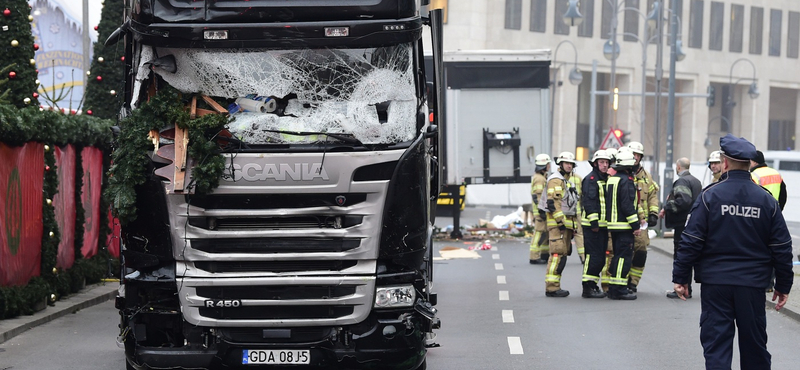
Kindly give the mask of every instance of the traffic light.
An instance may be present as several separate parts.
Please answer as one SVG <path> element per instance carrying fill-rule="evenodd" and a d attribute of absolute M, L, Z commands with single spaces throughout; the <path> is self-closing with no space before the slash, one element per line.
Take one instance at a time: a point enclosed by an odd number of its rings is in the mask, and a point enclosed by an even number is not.
<path fill-rule="evenodd" d="M 630 136 L 630 131 L 623 130 L 619 129 L 614 129 L 613 133 L 619 140 L 623 145 L 628 143 L 630 141 L 629 134 Z"/>
<path fill-rule="evenodd" d="M 707 100 L 707 106 L 712 108 L 715 104 L 715 87 L 711 85 L 710 84 L 707 88 L 707 95 L 708 93 Z"/>

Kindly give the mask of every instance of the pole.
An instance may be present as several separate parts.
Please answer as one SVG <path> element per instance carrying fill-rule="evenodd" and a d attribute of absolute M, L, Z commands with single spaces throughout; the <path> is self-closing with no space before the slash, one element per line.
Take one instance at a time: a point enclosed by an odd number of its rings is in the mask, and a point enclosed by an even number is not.
<path fill-rule="evenodd" d="M 643 144 L 645 141 L 645 135 L 646 107 L 646 76 L 647 54 L 647 46 L 650 38 L 647 23 L 645 20 L 644 33 L 644 41 L 642 48 L 642 80 L 641 103 L 640 126 L 640 142 Z"/>
<path fill-rule="evenodd" d="M 91 62 L 90 58 L 91 48 L 91 39 L 89 34 L 90 30 L 89 25 L 89 0 L 83 0 L 82 5 L 82 25 L 83 41 L 82 45 L 83 59 L 83 71 L 82 75 L 84 91 L 84 96 L 86 91 L 88 79 L 88 76 L 85 72 L 90 70 Z M 82 107 L 76 107 L 73 109 L 79 109 Z M 70 101 L 70 108 L 72 105 Z"/>
<path fill-rule="evenodd" d="M 667 195 L 671 192 L 674 172 L 671 165 L 673 161 L 673 141 L 674 129 L 675 107 L 675 73 L 677 53 L 677 35 L 678 31 L 677 22 L 674 15 L 677 14 L 677 1 L 672 1 L 672 15 L 670 18 L 670 45 L 671 43 L 668 99 L 668 113 L 666 139 L 666 165 L 664 171 L 664 190 L 665 202 Z"/>
<path fill-rule="evenodd" d="M 618 17 L 619 5 L 618 0 L 612 0 L 614 9 L 613 10 L 612 25 L 611 23 L 612 30 L 611 41 L 612 43 L 611 56 L 612 54 L 611 63 L 610 82 L 609 89 L 613 94 L 616 84 L 616 62 L 617 56 L 616 52 L 617 48 L 617 33 Z M 616 112 L 613 105 L 614 97 L 615 96 L 611 95 L 608 102 L 609 108 L 609 117 L 610 129 L 616 129 Z"/>
<path fill-rule="evenodd" d="M 591 86 L 590 97 L 590 106 L 589 129 L 589 136 L 590 156 L 598 149 L 596 129 L 596 101 L 597 79 L 597 71 L 598 61 L 593 59 L 592 64 Z"/>
<path fill-rule="evenodd" d="M 655 168 L 652 172 L 655 184 L 659 184 L 660 154 L 660 125 L 661 93 L 663 73 L 663 11 L 665 4 L 659 2 L 657 25 L 657 53 L 656 60 L 655 83 L 655 107 L 654 126 L 655 130 L 654 137 L 654 164 Z M 671 13 L 670 19 L 672 19 L 674 13 Z"/>

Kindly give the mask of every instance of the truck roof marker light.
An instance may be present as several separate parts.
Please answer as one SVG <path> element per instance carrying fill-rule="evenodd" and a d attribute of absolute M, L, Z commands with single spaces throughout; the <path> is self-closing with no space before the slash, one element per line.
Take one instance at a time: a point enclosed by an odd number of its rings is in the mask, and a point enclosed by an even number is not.
<path fill-rule="evenodd" d="M 326 38 L 327 37 L 345 37 L 349 36 L 349 27 L 325 27 L 324 29 Z"/>
<path fill-rule="evenodd" d="M 384 25 L 383 29 L 385 30 L 383 31 L 392 31 L 403 30 L 405 29 L 405 25 Z"/>
<path fill-rule="evenodd" d="M 208 30 L 204 31 L 204 39 L 209 40 L 227 40 L 228 38 L 228 31 L 226 30 Z"/>

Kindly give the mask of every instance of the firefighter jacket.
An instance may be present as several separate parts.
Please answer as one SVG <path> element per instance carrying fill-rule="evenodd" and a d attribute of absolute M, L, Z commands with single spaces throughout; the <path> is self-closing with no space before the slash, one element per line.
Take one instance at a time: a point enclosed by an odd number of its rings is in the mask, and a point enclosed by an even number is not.
<path fill-rule="evenodd" d="M 684 225 L 687 217 L 692 206 L 702 190 L 702 186 L 699 180 L 690 174 L 688 170 L 684 170 L 674 182 L 672 190 L 668 196 L 665 206 L 665 226 L 668 228 L 673 228 Z"/>
<path fill-rule="evenodd" d="M 720 177 L 722 173 L 720 172 L 718 173 L 712 174 L 712 178 L 711 183 L 715 183 L 719 181 L 720 181 Z"/>
<path fill-rule="evenodd" d="M 626 171 L 619 171 L 613 176 L 608 177 L 606 184 L 606 191 L 605 195 L 607 226 L 609 231 L 630 231 L 639 229 L 639 216 L 637 210 L 638 199 L 633 176 Z"/>
<path fill-rule="evenodd" d="M 592 228 L 607 228 L 605 188 L 608 175 L 601 172 L 596 167 L 582 180 L 581 207 L 581 225 Z"/>
<path fill-rule="evenodd" d="M 574 185 L 577 192 L 578 197 L 579 201 L 576 206 L 576 215 L 581 217 L 582 211 L 582 203 L 580 200 L 582 197 L 582 184 L 583 178 L 573 171 L 570 176 L 569 181 Z M 581 226 L 576 224 L 576 228 Z"/>
<path fill-rule="evenodd" d="M 659 210 L 660 210 L 658 197 L 659 187 L 655 182 L 650 174 L 644 168 L 639 167 L 634 176 L 634 180 L 637 191 L 637 195 L 639 200 L 638 209 L 640 220 L 646 220 L 649 214 L 658 214 Z"/>
<path fill-rule="evenodd" d="M 547 212 L 547 228 L 557 227 L 562 224 L 569 229 L 574 229 L 578 226 L 575 223 L 579 198 L 578 193 L 571 176 L 564 177 L 559 171 L 555 171 L 548 178 L 546 190 L 540 198 L 539 204 L 539 208 Z"/>
<path fill-rule="evenodd" d="M 789 294 L 793 282 L 792 259 L 792 240 L 778 203 L 771 194 L 752 182 L 749 174 L 743 170 L 732 170 L 723 175 L 721 181 L 705 188 L 692 208 L 690 217 L 681 238 L 677 256 L 673 265 L 673 283 L 688 284 L 692 267 L 695 272 L 695 280 L 700 283 L 743 286 L 763 289 L 768 286 L 774 268 L 776 291 Z"/>
<path fill-rule="evenodd" d="M 763 164 L 761 164 L 751 169 L 751 177 L 753 181 L 768 190 L 779 203 L 781 210 L 783 210 L 787 199 L 786 185 L 778 171 Z"/>
<path fill-rule="evenodd" d="M 531 187 L 532 203 L 538 207 L 539 199 L 544 191 L 547 184 L 547 180 L 542 172 L 536 172 L 532 178 Z"/>

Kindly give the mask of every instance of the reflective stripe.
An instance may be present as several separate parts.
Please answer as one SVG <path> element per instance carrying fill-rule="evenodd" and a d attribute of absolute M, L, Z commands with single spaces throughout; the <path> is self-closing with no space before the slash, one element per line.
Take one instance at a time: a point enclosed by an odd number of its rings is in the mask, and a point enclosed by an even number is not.
<path fill-rule="evenodd" d="M 548 265 L 549 269 L 547 273 L 545 278 L 546 282 L 559 283 L 562 276 L 556 274 L 557 267 L 559 264 L 560 255 L 556 254 L 552 254 L 550 257 L 552 260 L 550 264 Z"/>
<path fill-rule="evenodd" d="M 630 270 L 629 275 L 634 277 L 638 277 L 641 278 L 643 274 L 643 269 L 633 268 L 633 266 Z"/>
<path fill-rule="evenodd" d="M 624 264 L 624 258 L 619 258 L 617 269 L 614 276 L 610 277 L 609 284 L 616 285 L 627 285 L 628 280 L 627 276 L 622 276 L 622 272 Z"/>
<path fill-rule="evenodd" d="M 767 189 L 773 196 L 777 200 L 779 199 L 781 183 L 783 181 L 781 175 L 775 170 L 769 167 L 761 167 L 754 170 L 751 174 L 753 181 Z"/>
<path fill-rule="evenodd" d="M 620 178 L 615 176 L 609 178 L 607 182 L 607 187 L 613 189 L 612 197 L 611 212 L 607 226 L 608 230 L 631 230 L 630 224 L 638 221 L 638 213 L 627 217 L 626 222 L 619 221 L 617 197 Z M 638 194 L 634 200 L 634 209 L 638 209 L 637 202 Z"/>

